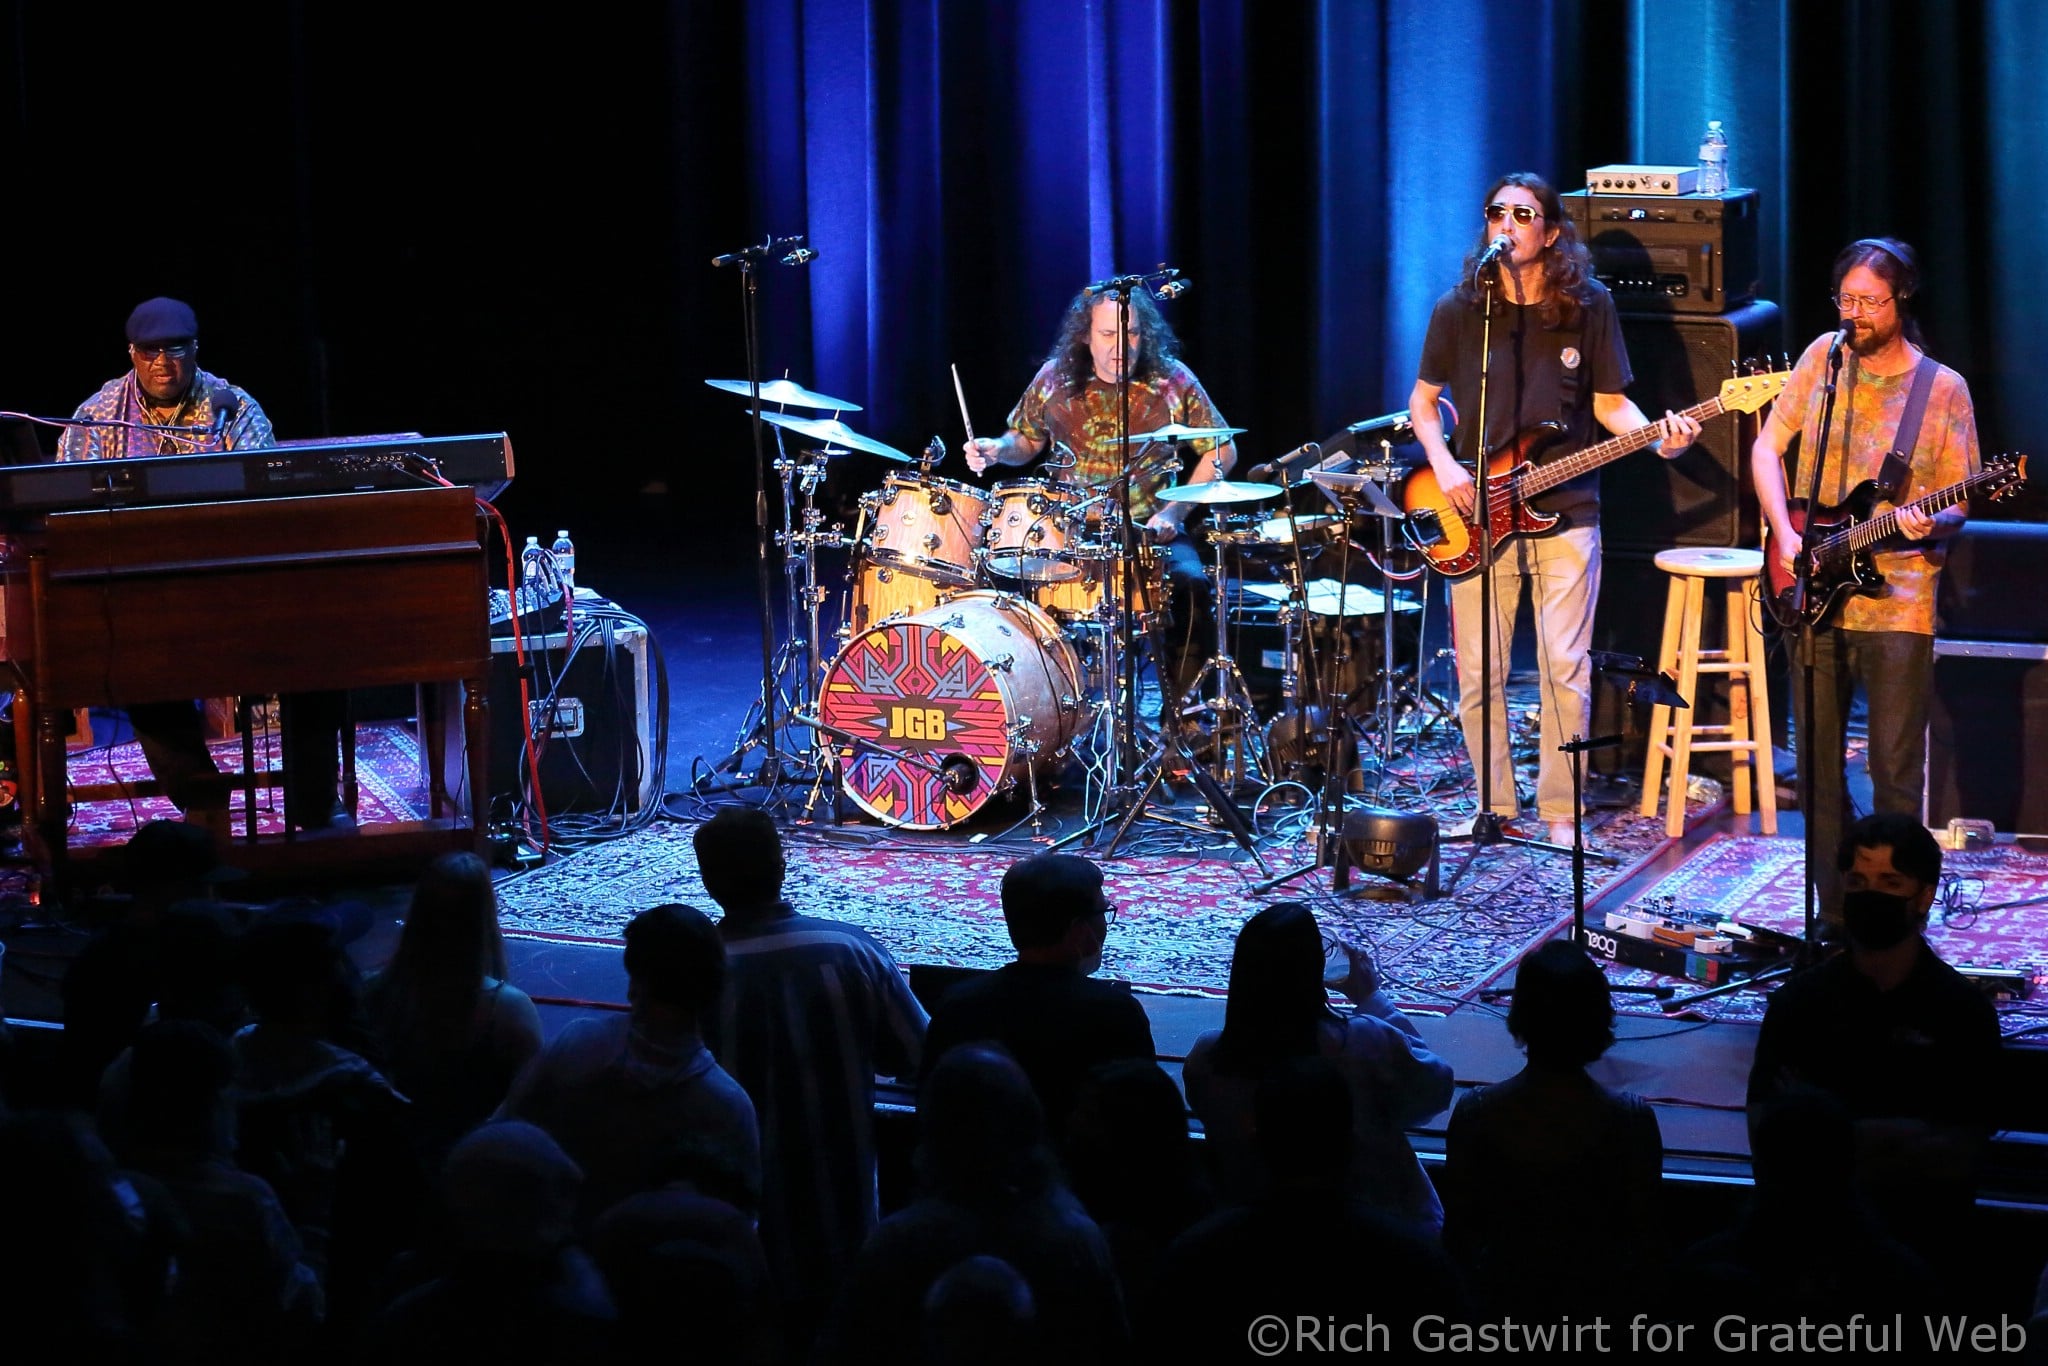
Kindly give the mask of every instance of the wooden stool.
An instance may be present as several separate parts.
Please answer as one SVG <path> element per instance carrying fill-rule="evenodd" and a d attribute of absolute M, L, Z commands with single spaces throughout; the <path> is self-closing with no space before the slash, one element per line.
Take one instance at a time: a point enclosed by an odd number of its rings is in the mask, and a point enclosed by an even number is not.
<path fill-rule="evenodd" d="M 1693 753 L 1728 752 L 1733 762 L 1732 806 L 1739 817 L 1751 814 L 1751 784 L 1756 788 L 1761 834 L 1777 833 L 1776 792 L 1759 598 L 1762 551 L 1730 548 L 1683 548 L 1663 551 L 1654 558 L 1658 568 L 1671 575 L 1658 662 L 1659 670 L 1676 677 L 1678 692 L 1692 705 L 1685 709 L 1656 705 L 1651 719 L 1641 813 L 1655 815 L 1666 756 L 1672 761 L 1666 819 L 1667 835 L 1676 839 L 1684 830 L 1686 784 Z M 1729 675 L 1729 724 L 1712 726 L 1698 721 L 1700 675 L 1717 673 Z M 1711 578 L 1724 581 L 1726 614 L 1724 648 L 1701 648 L 1701 634 L 1706 585 Z"/>

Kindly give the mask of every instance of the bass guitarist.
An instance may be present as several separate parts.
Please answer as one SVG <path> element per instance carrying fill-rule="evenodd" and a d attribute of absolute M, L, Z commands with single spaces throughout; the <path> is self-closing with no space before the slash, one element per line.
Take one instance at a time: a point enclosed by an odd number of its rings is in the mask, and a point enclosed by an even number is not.
<path fill-rule="evenodd" d="M 1912 310 L 1920 275 L 1913 248 L 1893 237 L 1853 241 L 1834 261 L 1831 292 L 1843 328 L 1809 343 L 1752 447 L 1752 467 L 1771 554 L 1781 571 L 1792 572 L 1802 541 L 1787 499 L 1785 455 L 1798 437 L 1800 452 L 1792 487 L 1802 499 L 1810 489 L 1827 373 L 1838 359 L 1837 392 L 1817 497 L 1825 508 L 1842 502 L 1861 481 L 1881 478 L 1888 453 L 1899 450 L 1908 467 L 1902 487 L 1892 486 L 1899 536 L 1873 558 L 1888 587 L 1880 596 L 1852 595 L 1801 640 L 1799 659 L 1813 674 L 1814 719 L 1805 723 L 1806 681 L 1795 674 L 1792 692 L 1802 743 L 1800 792 L 1810 851 L 1831 855 L 1839 843 L 1847 809 L 1845 769 L 1846 720 L 1855 686 L 1863 684 L 1868 710 L 1868 764 L 1874 812 L 1918 814 L 1922 806 L 1927 698 L 1931 682 L 1936 589 L 1947 540 L 1964 524 L 1967 507 L 1959 503 L 1932 514 L 1902 505 L 1978 472 L 1979 448 L 1970 394 L 1961 375 L 1927 357 Z M 1823 916 L 1835 917 L 1840 878 L 1831 857 L 1810 858 Z M 1903 431 L 1916 383 L 1925 384 L 1915 436 Z"/>
<path fill-rule="evenodd" d="M 1479 411 L 1484 292 L 1492 284 L 1491 346 L 1484 363 L 1487 385 L 1484 441 L 1474 424 L 1460 424 L 1457 435 L 1468 463 L 1510 442 L 1519 431 L 1540 423 L 1560 423 L 1566 434 L 1550 448 L 1564 455 L 1594 440 L 1597 426 L 1620 436 L 1650 421 L 1624 392 L 1632 377 L 1612 296 L 1593 276 L 1590 258 L 1548 182 L 1520 171 L 1497 180 L 1484 200 L 1484 222 L 1459 284 L 1435 303 L 1409 404 L 1414 428 L 1445 503 L 1477 534 L 1474 479 L 1447 447 L 1437 401 L 1447 388 L 1467 416 Z M 1532 500 L 1535 510 L 1560 516 L 1545 534 L 1500 539 L 1492 566 L 1452 581 L 1449 592 L 1459 676 L 1461 725 L 1476 773 L 1488 771 L 1480 755 L 1490 745 L 1490 791 L 1479 796 L 1482 808 L 1507 819 L 1518 813 L 1504 694 L 1514 622 L 1525 582 L 1533 599 L 1541 690 L 1541 744 L 1536 808 L 1552 844 L 1572 842 L 1574 810 L 1570 765 L 1558 746 L 1589 731 L 1591 679 L 1589 652 L 1600 573 L 1599 476 L 1596 469 Z M 1689 416 L 1666 413 L 1657 444 L 1665 459 L 1676 457 L 1698 437 L 1700 426 Z M 1492 573 L 1492 659 L 1480 659 L 1482 572 Z M 1491 688 L 1491 736 L 1482 733 L 1482 688 Z"/>

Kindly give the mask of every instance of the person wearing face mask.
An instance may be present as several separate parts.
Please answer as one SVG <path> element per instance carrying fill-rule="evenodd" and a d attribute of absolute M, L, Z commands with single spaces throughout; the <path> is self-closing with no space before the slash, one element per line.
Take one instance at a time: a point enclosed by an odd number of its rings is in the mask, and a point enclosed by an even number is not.
<path fill-rule="evenodd" d="M 1126 988 L 1091 976 L 1101 967 L 1105 940 L 1118 911 L 1104 898 L 1102 870 L 1084 857 L 1049 852 L 1022 860 L 1006 870 L 1000 891 L 1005 922 L 1017 960 L 952 988 L 933 1013 L 924 1054 L 927 1073 L 953 1045 L 984 1040 L 1006 1047 L 1027 1074 L 1046 1114 L 1049 1134 L 1059 1139 L 1082 1083 L 1096 1064 L 1130 1058 L 1151 1061 L 1157 1053 L 1145 1011 Z"/>
<path fill-rule="evenodd" d="M 1770 998 L 1747 1087 L 1752 1124 L 1763 1104 L 1787 1090 L 1809 1086 L 1841 1099 L 1854 1121 L 1856 1173 L 1863 1190 L 1895 1235 L 1925 1255 L 1952 1247 L 1974 1199 L 1976 1161 L 1992 1127 L 1991 1102 L 2001 1040 L 1996 1012 L 1979 988 L 1942 960 L 1923 937 L 1942 868 L 1941 848 L 1916 817 L 1884 812 L 1855 822 L 1841 844 L 1837 863 L 1844 889 L 1839 906 L 1845 951 L 1788 979 Z M 1814 1155 L 1817 1161 L 1840 1160 L 1840 1154 Z"/>

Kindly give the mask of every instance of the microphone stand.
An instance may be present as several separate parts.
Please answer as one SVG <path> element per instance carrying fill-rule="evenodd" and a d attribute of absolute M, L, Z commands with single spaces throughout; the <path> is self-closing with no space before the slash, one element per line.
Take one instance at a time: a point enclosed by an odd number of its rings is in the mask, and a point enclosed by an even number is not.
<path fill-rule="evenodd" d="M 1801 534 L 1802 550 L 1795 564 L 1793 629 L 1800 637 L 1805 666 L 1802 684 L 1804 719 L 1797 733 L 1797 759 L 1804 818 L 1805 843 L 1803 905 L 1803 933 L 1808 944 L 1814 943 L 1818 908 L 1817 857 L 1832 857 L 1835 851 L 1815 849 L 1814 839 L 1817 760 L 1813 738 L 1817 694 L 1816 679 L 1819 626 L 1805 622 L 1804 611 L 1812 590 L 1813 557 L 1805 552 L 1805 531 Z M 1839 376 L 1848 335 L 1847 326 L 1840 333 L 1827 358 L 1818 441 L 1810 464 L 1805 503 L 1809 530 L 1815 509 L 1819 509 L 1823 467 L 1830 437 Z M 1830 762 L 1842 763 L 1841 754 L 1831 756 Z"/>
<path fill-rule="evenodd" d="M 1565 846 L 1506 834 L 1491 804 L 1494 775 L 1492 771 L 1493 702 L 1494 566 L 1495 542 L 1488 436 L 1491 338 L 1495 294 L 1502 268 L 1496 260 L 1492 276 L 1483 278 L 1482 342 L 1475 433 L 1475 510 L 1480 522 L 1480 595 L 1481 751 L 1477 759 L 1480 777 L 1477 811 L 1468 835 L 1445 837 L 1445 842 L 1469 841 L 1471 849 L 1447 885 L 1455 887 L 1482 848 L 1508 843 L 1555 853 L 1569 853 Z M 1515 781 L 1511 770 L 1507 777 L 1512 793 Z"/>
<path fill-rule="evenodd" d="M 759 743 L 765 751 L 757 776 L 772 791 L 781 779 L 782 760 L 777 748 L 779 671 L 775 663 L 775 625 L 773 581 L 770 550 L 772 536 L 768 508 L 768 460 L 761 394 L 758 315 L 759 264 L 780 247 L 797 247 L 782 263 L 802 266 L 815 256 L 802 248 L 803 236 L 777 238 L 771 235 L 764 243 L 713 258 L 712 267 L 737 266 L 741 292 L 744 355 L 747 373 L 756 482 L 755 504 L 758 593 L 762 679 L 759 722 L 713 770 L 713 774 L 738 769 L 748 749 Z"/>

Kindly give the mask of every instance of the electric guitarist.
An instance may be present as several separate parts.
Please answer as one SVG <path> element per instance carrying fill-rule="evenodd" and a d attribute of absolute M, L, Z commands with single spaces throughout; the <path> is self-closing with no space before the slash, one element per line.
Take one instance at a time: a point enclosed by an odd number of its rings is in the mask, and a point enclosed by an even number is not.
<path fill-rule="evenodd" d="M 1590 444 L 1598 427 L 1620 436 L 1649 424 L 1625 390 L 1632 378 L 1612 296 L 1593 276 L 1591 261 L 1553 189 L 1537 175 L 1517 172 L 1496 181 L 1483 201 L 1483 222 L 1458 286 L 1440 297 L 1433 310 L 1409 406 L 1413 425 L 1443 498 L 1472 527 L 1475 483 L 1446 445 L 1437 400 L 1448 388 L 1463 417 L 1457 437 L 1468 461 L 1537 423 L 1558 422 L 1566 429 L 1556 448 L 1567 452 Z M 1469 753 L 1487 791 L 1477 795 L 1481 809 L 1507 819 L 1518 814 L 1504 693 L 1515 614 L 1525 582 L 1533 599 L 1542 690 L 1537 808 L 1551 844 L 1570 844 L 1575 813 L 1570 766 L 1558 748 L 1590 726 L 1591 669 L 1588 658 L 1600 569 L 1598 474 L 1592 470 L 1533 501 L 1536 511 L 1561 515 L 1549 531 L 1500 540 L 1490 568 L 1452 580 L 1450 594 L 1460 689 L 1460 717 Z M 1674 458 L 1697 438 L 1700 424 L 1684 415 L 1669 415 L 1660 422 L 1661 454 Z M 1490 574 L 1494 621 L 1487 649 L 1481 649 L 1483 576 Z M 1482 375 L 1485 381 L 1485 424 L 1479 423 Z"/>
<path fill-rule="evenodd" d="M 1872 557 L 1886 587 L 1879 595 L 1845 594 L 1838 610 L 1803 635 L 1796 656 L 1813 675 L 1814 718 L 1805 719 L 1806 681 L 1795 673 L 1792 694 L 1803 742 L 1799 773 L 1810 851 L 1834 851 L 1844 828 L 1846 719 L 1854 690 L 1861 684 L 1868 704 L 1868 763 L 1875 812 L 1917 813 L 1922 803 L 1927 696 L 1931 685 L 1936 591 L 1947 539 L 1963 525 L 1967 506 L 1960 501 L 1932 513 L 1913 504 L 1980 471 L 1978 440 L 1969 390 L 1961 375 L 1926 356 L 1913 312 L 1921 278 L 1914 249 L 1892 237 L 1851 242 L 1835 259 L 1830 286 L 1842 327 L 1809 343 L 1752 447 L 1752 468 L 1775 575 L 1793 572 L 1802 542 L 1789 505 L 1785 457 L 1797 438 L 1799 454 L 1789 496 L 1831 507 L 1845 503 L 1863 481 L 1883 479 L 1886 454 L 1897 450 L 1907 464 L 1893 500 L 1896 532 Z M 1810 858 L 1823 912 L 1839 903 L 1838 873 L 1831 857 Z M 1836 392 L 1825 451 L 1819 451 L 1821 417 L 1830 370 L 1834 370 Z M 1820 481 L 1815 490 L 1811 460 L 1820 453 Z"/>

